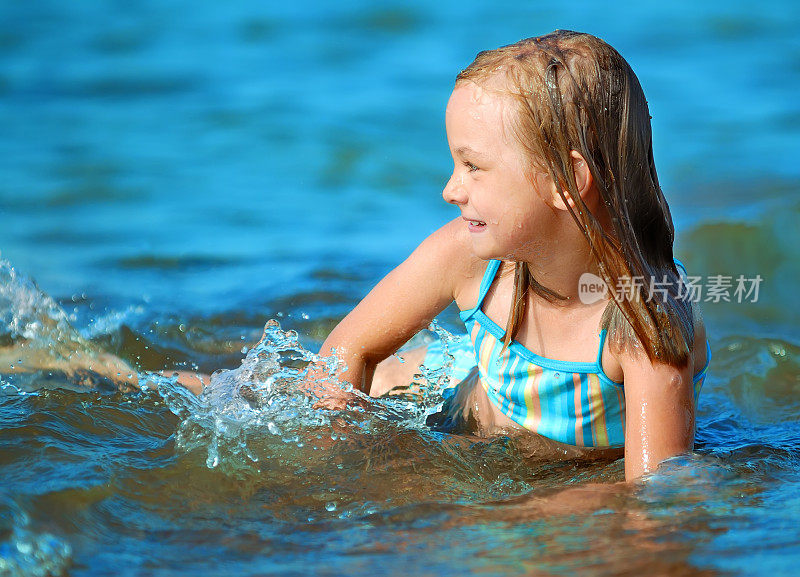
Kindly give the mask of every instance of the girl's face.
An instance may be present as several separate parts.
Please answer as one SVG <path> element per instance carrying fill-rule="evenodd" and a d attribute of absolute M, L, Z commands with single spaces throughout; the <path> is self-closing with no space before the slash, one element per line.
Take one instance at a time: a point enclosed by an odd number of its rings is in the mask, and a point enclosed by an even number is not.
<path fill-rule="evenodd" d="M 506 130 L 507 120 L 513 112 L 511 100 L 493 91 L 486 91 L 475 83 L 462 81 L 457 84 L 448 103 L 446 113 L 446 127 L 449 146 L 454 160 L 454 171 L 443 192 L 444 200 L 460 208 L 464 222 L 470 233 L 475 254 L 482 259 L 497 258 L 524 261 L 533 261 L 537 246 L 552 223 L 553 210 L 548 209 L 545 199 L 554 188 L 546 175 L 533 171 L 525 152 Z"/>

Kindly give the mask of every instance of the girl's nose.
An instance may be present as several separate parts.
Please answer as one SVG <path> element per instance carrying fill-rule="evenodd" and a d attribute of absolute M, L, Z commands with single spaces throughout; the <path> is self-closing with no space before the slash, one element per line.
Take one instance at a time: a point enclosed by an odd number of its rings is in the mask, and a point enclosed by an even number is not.
<path fill-rule="evenodd" d="M 467 195 L 462 180 L 453 174 L 445 186 L 442 193 L 443 198 L 446 202 L 457 205 L 465 204 L 467 201 Z"/>

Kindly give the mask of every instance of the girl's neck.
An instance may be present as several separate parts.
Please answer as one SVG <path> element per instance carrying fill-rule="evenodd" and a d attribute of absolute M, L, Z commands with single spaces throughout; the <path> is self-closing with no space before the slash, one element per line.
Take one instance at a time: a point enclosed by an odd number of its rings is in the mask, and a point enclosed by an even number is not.
<path fill-rule="evenodd" d="M 554 302 L 555 306 L 578 306 L 582 304 L 579 295 L 580 277 L 586 273 L 599 274 L 597 263 L 592 255 L 589 245 L 581 230 L 577 227 L 569 214 L 563 214 L 569 221 L 553 227 L 545 236 L 546 240 L 537 245 L 534 254 L 521 255 L 535 278 L 542 285 L 566 298 L 566 300 Z"/>

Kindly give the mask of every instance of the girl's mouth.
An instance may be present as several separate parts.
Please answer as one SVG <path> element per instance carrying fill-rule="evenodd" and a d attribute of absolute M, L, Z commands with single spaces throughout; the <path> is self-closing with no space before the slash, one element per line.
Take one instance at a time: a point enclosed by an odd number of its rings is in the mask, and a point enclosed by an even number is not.
<path fill-rule="evenodd" d="M 472 232 L 476 232 L 484 230 L 486 225 L 484 221 L 477 220 L 464 218 L 468 225 L 468 229 Z"/>

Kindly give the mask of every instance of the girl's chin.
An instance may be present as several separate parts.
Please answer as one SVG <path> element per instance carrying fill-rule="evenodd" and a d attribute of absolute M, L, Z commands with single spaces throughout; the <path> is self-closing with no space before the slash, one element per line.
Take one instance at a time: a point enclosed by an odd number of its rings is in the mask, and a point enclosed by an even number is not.
<path fill-rule="evenodd" d="M 500 239 L 486 232 L 470 235 L 473 254 L 483 260 L 498 260 L 518 262 L 532 262 L 540 251 L 541 243 L 527 237 L 523 238 L 516 237 Z"/>
<path fill-rule="evenodd" d="M 479 258 L 483 260 L 508 260 L 508 255 L 503 253 L 498 247 L 490 243 L 485 242 L 483 238 L 476 239 L 473 237 L 472 244 L 473 253 Z"/>

